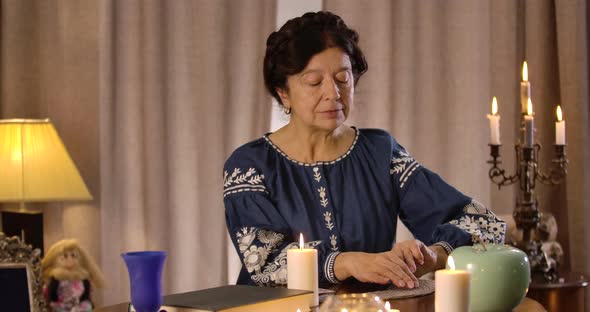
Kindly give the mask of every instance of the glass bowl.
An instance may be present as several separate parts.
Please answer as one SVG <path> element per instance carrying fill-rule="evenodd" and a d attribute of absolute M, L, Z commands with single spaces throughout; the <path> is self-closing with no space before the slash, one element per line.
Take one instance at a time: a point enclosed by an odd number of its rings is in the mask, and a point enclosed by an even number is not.
<path fill-rule="evenodd" d="M 321 305 L 318 312 L 386 312 L 385 306 L 385 302 L 378 297 L 364 293 L 360 294 L 349 294 L 329 296 Z"/>

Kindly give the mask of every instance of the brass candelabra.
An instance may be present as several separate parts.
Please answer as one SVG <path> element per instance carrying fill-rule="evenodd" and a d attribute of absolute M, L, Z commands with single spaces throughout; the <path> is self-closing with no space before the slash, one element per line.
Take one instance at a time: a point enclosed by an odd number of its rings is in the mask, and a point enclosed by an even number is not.
<path fill-rule="evenodd" d="M 500 145 L 490 144 L 491 154 L 492 159 L 488 161 L 492 166 L 489 171 L 489 177 L 494 184 L 498 185 L 499 190 L 502 186 L 507 186 L 519 182 L 519 188 L 515 211 L 513 215 L 517 228 L 522 230 L 523 236 L 521 241 L 516 243 L 516 246 L 527 253 L 531 266 L 532 271 L 545 273 L 546 278 L 551 279 L 555 274 L 555 259 L 551 259 L 549 255 L 544 254 L 541 248 L 542 242 L 532 236 L 533 232 L 539 225 L 540 215 L 537 197 L 535 191 L 537 182 L 548 185 L 556 185 L 563 182 L 567 173 L 567 161 L 565 145 L 554 145 L 555 155 L 549 172 L 542 172 L 539 163 L 539 153 L 542 147 L 539 143 L 528 145 L 517 141 L 514 148 L 516 156 L 516 172 L 512 175 L 507 175 L 505 169 L 501 168 Z M 523 138 L 525 131 L 523 127 Z"/>

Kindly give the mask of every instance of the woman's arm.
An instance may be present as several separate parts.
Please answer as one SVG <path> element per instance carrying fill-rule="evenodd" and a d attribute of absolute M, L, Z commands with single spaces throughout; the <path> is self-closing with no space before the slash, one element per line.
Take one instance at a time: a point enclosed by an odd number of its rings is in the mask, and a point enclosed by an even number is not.
<path fill-rule="evenodd" d="M 257 168 L 248 167 L 235 168 L 231 166 L 226 169 L 224 188 L 224 200 L 227 228 L 233 243 L 245 269 L 240 276 L 239 282 L 264 286 L 286 285 L 287 281 L 287 249 L 300 247 L 297 241 L 299 232 L 295 233 L 271 199 L 265 183 L 265 178 Z M 340 253 L 331 251 L 329 241 L 313 240 L 311 233 L 302 233 L 311 241 L 305 242 L 305 247 L 318 250 L 318 279 L 320 283 L 337 283 L 333 271 L 334 259 Z"/>
<path fill-rule="evenodd" d="M 476 201 L 462 193 L 447 183 L 439 176 L 416 162 L 401 146 L 397 145 L 397 151 L 394 147 L 391 169 L 392 183 L 399 196 L 400 219 L 414 235 L 418 239 L 429 245 L 436 245 L 442 247 L 448 254 L 456 247 L 473 244 L 473 234 L 486 243 L 504 243 L 505 223 L 499 219 L 488 209 Z"/>
<path fill-rule="evenodd" d="M 393 282 L 396 286 L 412 288 L 416 286 L 418 281 L 406 263 L 397 255 L 392 251 L 377 253 L 353 252 L 344 252 L 338 255 L 335 260 L 334 269 L 337 280 L 345 280 L 352 277 L 362 282 L 366 282 L 382 284 Z"/>

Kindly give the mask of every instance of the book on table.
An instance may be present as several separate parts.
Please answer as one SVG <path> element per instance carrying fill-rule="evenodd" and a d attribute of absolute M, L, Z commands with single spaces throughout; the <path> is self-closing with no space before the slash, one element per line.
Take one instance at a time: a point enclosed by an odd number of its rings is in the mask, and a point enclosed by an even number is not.
<path fill-rule="evenodd" d="M 168 312 L 189 312 L 212 311 L 234 312 L 291 311 L 295 312 L 299 308 L 302 312 L 309 311 L 309 304 L 313 295 L 312 291 L 281 288 L 260 287 L 241 285 L 230 285 L 183 293 L 164 296 L 163 306 L 159 309 Z"/>

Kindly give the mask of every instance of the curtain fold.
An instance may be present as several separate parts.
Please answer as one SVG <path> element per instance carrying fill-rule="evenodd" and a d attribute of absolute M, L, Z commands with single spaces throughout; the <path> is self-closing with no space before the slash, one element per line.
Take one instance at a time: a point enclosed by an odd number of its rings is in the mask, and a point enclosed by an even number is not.
<path fill-rule="evenodd" d="M 489 163 L 488 124 L 485 115 L 491 111 L 491 96 L 497 96 L 501 115 L 502 165 L 509 174 L 515 171 L 514 143 L 520 139 L 520 86 L 522 61 L 527 59 L 535 113 L 536 138 L 543 147 L 540 156 L 540 168 L 549 172 L 553 155 L 555 108 L 560 103 L 566 115 L 569 167 L 567 181 L 559 186 L 537 185 L 540 211 L 554 213 L 559 225 L 559 239 L 566 252 L 565 268 L 590 273 L 588 231 L 585 224 L 590 222 L 590 201 L 586 195 L 590 190 L 590 167 L 585 163 L 590 157 L 590 124 L 588 45 L 589 40 L 588 3 L 582 0 L 568 1 L 552 0 L 526 1 L 479 1 L 457 0 L 443 2 L 400 0 L 364 1 L 324 0 L 325 9 L 340 14 L 350 26 L 359 31 L 361 46 L 367 57 L 370 68 L 357 87 L 354 123 L 363 126 L 386 128 L 420 161 L 467 194 L 480 200 L 499 214 L 510 216 L 514 209 L 517 192 L 516 186 L 497 188 L 488 178 Z"/>
<path fill-rule="evenodd" d="M 568 1 L 556 0 L 555 7 L 557 42 L 557 69 L 560 78 L 559 83 L 562 107 L 568 113 L 566 126 L 567 130 L 568 158 L 570 162 L 566 187 L 566 203 L 559 205 L 558 209 L 565 209 L 569 226 L 569 231 L 563 239 L 569 239 L 570 262 L 572 270 L 590 273 L 590 230 L 587 225 L 590 220 L 590 169 L 588 162 L 590 158 L 590 64 L 588 59 L 590 51 L 588 46 L 590 41 L 590 4 L 584 0 Z M 590 291 L 587 289 L 587 297 Z"/>
<path fill-rule="evenodd" d="M 103 5 L 102 52 L 101 99 L 101 167 L 103 239 L 102 259 L 112 285 L 105 293 L 105 302 L 124 301 L 128 293 L 126 270 L 117 255 L 123 251 L 153 249 L 167 250 L 168 256 L 164 272 L 164 293 L 179 292 L 227 284 L 228 266 L 233 250 L 228 247 L 221 194 L 223 162 L 238 145 L 261 135 L 269 127 L 270 102 L 264 92 L 261 69 L 266 37 L 274 28 L 274 3 L 261 0 L 247 3 L 227 1 L 112 1 Z"/>
<path fill-rule="evenodd" d="M 0 118 L 50 118 L 95 200 L 79 202 L 27 203 L 27 207 L 42 209 L 43 217 L 44 246 L 45 250 L 62 238 L 76 238 L 92 257 L 99 261 L 101 253 L 100 228 L 100 178 L 99 159 L 98 98 L 99 90 L 97 82 L 98 72 L 98 2 L 67 1 L 3 0 L 0 4 Z M 98 302 L 101 302 L 100 291 L 96 293 Z"/>
<path fill-rule="evenodd" d="M 99 306 L 122 302 L 129 299 L 128 275 L 120 254 L 132 250 L 165 250 L 169 253 L 164 272 L 164 293 L 186 291 L 226 284 L 231 273 L 240 269 L 237 257 L 227 237 L 222 200 L 222 163 L 237 146 L 258 137 L 268 129 L 271 106 L 262 81 L 262 61 L 265 49 L 265 39 L 275 26 L 275 2 L 262 0 L 244 2 L 207 0 L 191 1 L 70 1 L 6 0 L 0 2 L 1 43 L 0 48 L 0 118 L 51 118 L 95 199 L 88 203 L 53 203 L 44 205 L 45 248 L 62 238 L 77 238 L 101 264 L 108 285 L 103 292 L 98 290 L 93 293 Z"/>

